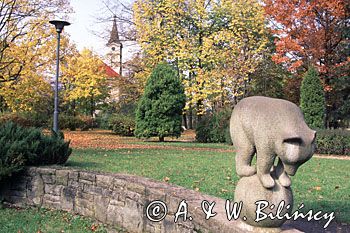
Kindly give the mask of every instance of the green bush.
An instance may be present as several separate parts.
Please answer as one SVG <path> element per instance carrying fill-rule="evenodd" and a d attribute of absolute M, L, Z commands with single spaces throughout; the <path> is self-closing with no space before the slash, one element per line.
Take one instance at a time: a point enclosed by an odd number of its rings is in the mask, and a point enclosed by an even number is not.
<path fill-rule="evenodd" d="M 213 114 L 208 114 L 202 117 L 198 124 L 196 128 L 196 141 L 206 143 L 212 142 L 214 143 L 218 142 L 223 143 L 227 143 L 231 144 L 231 140 L 229 132 L 229 121 L 231 113 L 231 109 L 227 108 L 222 110 L 218 111 Z"/>
<path fill-rule="evenodd" d="M 110 113 L 101 113 L 96 116 L 96 121 L 95 123 L 98 128 L 103 129 L 109 129 L 111 130 L 109 123 L 111 118 L 112 118 L 112 114 Z"/>
<path fill-rule="evenodd" d="M 59 129 L 63 130 L 64 129 L 68 129 L 72 131 L 74 131 L 78 129 L 78 128 L 82 130 L 83 131 L 87 130 L 90 128 L 94 128 L 96 124 L 94 120 L 91 116 L 82 115 L 74 116 L 63 114 L 59 114 L 59 121 L 58 126 L 59 124 Z M 53 119 L 51 118 L 47 126 L 48 128 L 52 128 L 53 123 Z"/>
<path fill-rule="evenodd" d="M 44 135 L 41 130 L 36 128 L 26 128 L 18 125 L 12 122 L 9 122 L 4 124 L 0 125 L 0 179 L 22 169 L 26 165 L 39 165 L 62 164 L 66 162 L 72 151 L 69 147 L 70 142 L 65 142 L 62 133 L 58 134 L 52 132 L 51 135 Z"/>
<path fill-rule="evenodd" d="M 91 116 L 81 115 L 77 117 L 78 119 L 79 124 L 78 127 L 83 131 L 85 131 L 96 127 L 96 123 L 94 119 L 94 118 L 91 117 Z"/>
<path fill-rule="evenodd" d="M 321 130 L 317 132 L 317 146 L 316 153 L 320 154 L 337 155 L 350 155 L 350 132 L 346 130 Z"/>
<path fill-rule="evenodd" d="M 115 114 L 110 118 L 109 123 L 109 128 L 116 134 L 122 136 L 134 136 L 135 125 L 135 121 L 134 117 L 129 116 L 125 115 L 117 114 Z"/>

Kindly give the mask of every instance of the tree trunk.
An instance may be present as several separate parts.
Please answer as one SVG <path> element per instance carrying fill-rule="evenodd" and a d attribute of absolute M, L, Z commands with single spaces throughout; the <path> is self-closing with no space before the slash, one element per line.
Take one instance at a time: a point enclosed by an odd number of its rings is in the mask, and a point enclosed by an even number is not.
<path fill-rule="evenodd" d="M 94 97 L 92 94 L 91 99 L 91 112 L 90 113 L 93 120 L 95 109 Z M 93 125 L 90 125 L 90 129 L 93 130 Z"/>
<path fill-rule="evenodd" d="M 187 130 L 188 128 L 187 119 L 187 115 L 185 112 L 183 115 L 183 121 L 182 119 L 183 123 L 183 125 Z"/>
<path fill-rule="evenodd" d="M 93 95 L 90 100 L 90 114 L 92 118 L 94 115 L 94 104 Z"/>
<path fill-rule="evenodd" d="M 72 105 L 73 116 L 76 117 L 76 100 L 73 100 Z"/>
<path fill-rule="evenodd" d="M 164 136 L 159 136 L 159 142 L 164 142 Z"/>
<path fill-rule="evenodd" d="M 198 121 L 196 122 L 200 122 L 200 121 L 202 118 L 202 113 L 198 114 L 198 110 L 199 110 L 203 109 L 204 111 L 203 101 L 200 99 L 199 101 L 198 99 L 197 106 L 197 117 Z"/>
<path fill-rule="evenodd" d="M 190 105 L 189 110 L 188 125 L 189 129 L 193 129 L 193 112 L 192 105 Z"/>

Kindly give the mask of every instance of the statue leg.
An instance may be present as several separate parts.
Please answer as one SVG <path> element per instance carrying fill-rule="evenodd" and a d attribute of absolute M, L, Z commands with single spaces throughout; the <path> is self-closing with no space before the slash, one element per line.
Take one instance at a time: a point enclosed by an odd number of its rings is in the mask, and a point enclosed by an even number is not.
<path fill-rule="evenodd" d="M 249 141 L 247 139 L 244 143 L 236 147 L 236 155 L 235 159 L 236 163 L 236 171 L 239 176 L 242 177 L 252 176 L 252 175 L 256 174 L 256 168 L 253 166 L 251 166 L 251 162 L 253 157 L 255 153 L 255 149 L 254 146 L 247 142 Z"/>
<path fill-rule="evenodd" d="M 275 158 L 275 155 L 267 151 L 259 151 L 258 149 L 257 154 L 257 174 L 260 180 L 260 181 L 265 188 L 272 188 L 275 186 L 275 182 L 270 173 L 271 169 L 273 166 Z"/>
<path fill-rule="evenodd" d="M 281 185 L 285 187 L 289 187 L 291 184 L 291 180 L 290 178 L 286 173 L 284 169 L 284 166 L 281 160 L 282 159 L 279 159 L 276 169 L 276 175 Z"/>

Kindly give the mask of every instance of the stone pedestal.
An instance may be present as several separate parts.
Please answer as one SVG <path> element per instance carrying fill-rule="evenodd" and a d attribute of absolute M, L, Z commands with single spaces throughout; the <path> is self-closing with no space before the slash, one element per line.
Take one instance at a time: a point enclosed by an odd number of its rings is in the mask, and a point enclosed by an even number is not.
<path fill-rule="evenodd" d="M 258 231 L 261 232 L 276 232 L 280 231 L 279 227 L 287 220 L 284 216 L 288 211 L 289 215 L 292 211 L 293 205 L 293 198 L 292 191 L 290 187 L 287 188 L 282 186 L 276 178 L 274 174 L 271 174 L 277 184 L 273 188 L 269 189 L 264 188 L 259 180 L 258 176 L 254 175 L 249 177 L 242 177 L 237 184 L 235 191 L 235 202 L 244 202 L 240 216 L 242 222 L 241 226 L 248 224 L 247 228 L 251 228 L 251 226 L 257 227 L 270 228 L 269 231 Z M 260 219 L 264 220 L 256 221 Z"/>

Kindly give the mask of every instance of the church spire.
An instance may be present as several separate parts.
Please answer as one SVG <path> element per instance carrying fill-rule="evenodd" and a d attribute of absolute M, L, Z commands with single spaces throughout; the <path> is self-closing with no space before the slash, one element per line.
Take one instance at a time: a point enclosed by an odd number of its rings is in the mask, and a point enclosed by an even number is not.
<path fill-rule="evenodd" d="M 120 44 L 120 43 L 117 27 L 116 18 L 117 18 L 115 14 L 114 17 L 113 24 L 110 36 L 110 40 L 109 38 L 107 45 L 108 46 L 114 43 L 119 44 Z"/>

